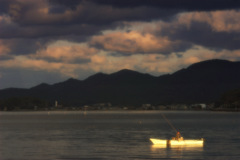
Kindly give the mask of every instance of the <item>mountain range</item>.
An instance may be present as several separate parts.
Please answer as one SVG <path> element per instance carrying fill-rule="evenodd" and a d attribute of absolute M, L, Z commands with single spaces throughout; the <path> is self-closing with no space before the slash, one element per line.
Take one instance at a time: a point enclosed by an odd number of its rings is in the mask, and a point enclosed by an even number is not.
<path fill-rule="evenodd" d="M 97 74 L 91 76 L 84 80 L 79 80 L 71 78 L 63 82 L 51 85 L 44 83 L 41 84 L 28 89 L 10 88 L 0 90 L 0 100 L 15 97 L 34 97 L 53 102 L 56 100 L 65 105 L 78 105 L 102 103 L 111 103 L 115 105 L 139 105 L 148 103 L 149 104 L 170 104 L 183 103 L 187 104 L 194 103 L 209 103 L 214 102 L 225 92 L 229 90 L 240 88 L 240 62 L 233 62 L 225 60 L 220 60 L 217 59 L 213 60 L 208 60 L 193 64 L 172 74 L 168 74 L 156 77 L 148 74 L 143 74 L 135 71 L 124 69 L 112 74 L 97 73 Z"/>

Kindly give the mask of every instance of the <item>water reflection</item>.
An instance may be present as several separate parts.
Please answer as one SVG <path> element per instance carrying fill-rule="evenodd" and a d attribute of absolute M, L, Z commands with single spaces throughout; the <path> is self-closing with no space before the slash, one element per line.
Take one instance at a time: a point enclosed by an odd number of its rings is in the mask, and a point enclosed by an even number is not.
<path fill-rule="evenodd" d="M 174 146 L 160 145 L 152 145 L 151 147 L 152 151 L 154 151 L 160 149 L 172 149 L 179 150 L 194 151 L 203 151 L 203 146 L 199 145 L 191 145 L 183 146 L 185 145 L 181 146 Z"/>
<path fill-rule="evenodd" d="M 26 159 L 43 160 L 50 160 L 104 159 L 147 159 L 195 159 L 199 160 L 204 159 L 222 159 L 240 160 L 240 155 L 239 151 L 240 145 L 240 113 L 187 112 L 166 112 L 169 118 L 175 125 L 180 127 L 186 137 L 193 139 L 196 137 L 202 137 L 206 138 L 206 142 L 203 147 L 174 146 L 170 147 L 154 145 L 149 141 L 149 137 L 162 137 L 166 138 L 171 136 L 168 125 L 162 118 L 159 112 L 102 112 L 91 112 L 87 111 L 86 117 L 83 112 L 54 112 L 50 111 L 50 116 L 47 111 L 45 112 L 0 112 L 0 160 L 22 160 Z"/>
<path fill-rule="evenodd" d="M 201 158 L 203 156 L 203 152 L 204 150 L 203 146 L 195 145 L 187 146 L 181 145 L 183 146 L 176 146 L 158 145 L 151 145 L 151 150 L 153 157 L 157 157 L 172 158 L 190 158 L 197 157 Z"/>

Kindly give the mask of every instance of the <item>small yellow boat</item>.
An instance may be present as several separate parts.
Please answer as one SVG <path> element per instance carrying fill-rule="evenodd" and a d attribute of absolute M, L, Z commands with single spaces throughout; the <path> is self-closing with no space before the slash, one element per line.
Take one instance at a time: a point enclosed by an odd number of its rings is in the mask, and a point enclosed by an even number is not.
<path fill-rule="evenodd" d="M 176 137 L 174 137 L 170 140 L 162 139 L 158 139 L 150 138 L 150 140 L 154 145 L 169 146 L 187 146 L 202 147 L 204 143 L 204 139 L 202 138 L 198 140 L 190 140 L 192 139 L 186 140 L 182 138 L 184 137 L 181 137 L 179 132 L 178 131 Z"/>
<path fill-rule="evenodd" d="M 187 140 L 184 139 L 181 135 L 171 123 L 165 116 L 164 114 L 161 114 L 162 116 L 166 121 L 172 128 L 172 129 L 176 131 L 176 137 L 173 137 L 173 138 L 169 140 L 170 139 L 165 140 L 167 139 L 160 139 L 150 138 L 150 140 L 155 146 L 168 147 L 177 147 L 181 146 L 186 147 L 203 147 L 204 141 L 204 139 L 202 138 L 198 140 L 191 139 Z"/>

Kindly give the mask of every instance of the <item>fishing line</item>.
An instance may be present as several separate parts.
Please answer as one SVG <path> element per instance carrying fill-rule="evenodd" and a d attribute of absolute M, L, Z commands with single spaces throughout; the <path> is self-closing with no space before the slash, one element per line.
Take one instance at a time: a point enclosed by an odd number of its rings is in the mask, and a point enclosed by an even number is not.
<path fill-rule="evenodd" d="M 161 113 L 162 116 L 167 122 L 176 133 L 179 132 L 177 130 L 166 117 L 165 115 Z"/>

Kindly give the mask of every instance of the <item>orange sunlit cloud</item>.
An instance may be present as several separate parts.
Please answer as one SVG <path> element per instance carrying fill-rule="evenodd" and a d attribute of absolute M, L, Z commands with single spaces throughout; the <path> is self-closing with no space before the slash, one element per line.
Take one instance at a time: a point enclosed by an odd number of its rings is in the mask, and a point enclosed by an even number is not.
<path fill-rule="evenodd" d="M 240 11 L 232 10 L 224 10 L 226 11 L 221 11 L 203 12 L 195 12 L 185 13 L 179 14 L 177 23 L 184 24 L 190 26 L 192 21 L 195 21 L 203 23 L 207 23 L 212 27 L 214 31 L 221 32 L 240 32 L 240 22 L 239 24 L 240 18 Z"/>
<path fill-rule="evenodd" d="M 3 55 L 8 55 L 6 54 L 10 52 L 10 48 L 8 48 L 5 44 L 4 45 L 0 39 L 0 56 Z"/>
<path fill-rule="evenodd" d="M 175 44 L 172 42 L 166 37 L 156 37 L 153 35 L 148 33 L 144 34 L 134 31 L 130 31 L 132 32 L 115 32 L 104 35 L 96 36 L 94 36 L 90 42 L 91 45 L 96 46 L 100 46 L 100 48 L 102 48 L 106 50 L 117 52 L 128 53 L 149 53 L 160 52 L 165 50 Z"/>
<path fill-rule="evenodd" d="M 67 64 L 54 62 L 50 62 L 43 60 L 39 59 L 41 60 L 32 59 L 26 56 L 19 56 L 12 59 L 1 62 L 0 67 L 9 68 L 16 68 L 29 69 L 39 71 L 56 72 L 60 73 L 63 75 L 71 76 L 72 77 L 76 77 L 75 73 L 74 75 L 74 70 L 76 69 L 76 65 L 72 64 Z"/>
<path fill-rule="evenodd" d="M 128 56 L 117 57 L 107 53 L 101 52 L 103 53 L 91 54 L 87 56 L 91 59 L 88 63 L 78 64 L 72 64 L 65 61 L 59 62 L 50 62 L 45 59 L 45 57 L 37 59 L 33 59 L 33 55 L 18 56 L 13 59 L 5 60 L 0 63 L 0 67 L 9 68 L 18 68 L 36 70 L 40 70 L 50 72 L 56 72 L 60 73 L 65 76 L 78 77 L 76 73 L 77 70 L 91 70 L 95 72 L 101 72 L 110 73 L 115 72 L 124 68 L 128 69 L 137 70 L 144 72 L 151 73 L 155 75 L 159 75 L 159 73 L 171 73 L 178 70 L 180 68 L 188 66 L 193 63 L 209 59 L 220 58 L 227 55 L 226 59 L 227 58 L 233 60 L 240 55 L 240 50 L 236 50 L 235 52 L 226 51 L 218 52 L 197 46 L 196 47 L 185 52 L 177 53 L 172 53 L 167 55 L 151 54 L 132 55 Z"/>
<path fill-rule="evenodd" d="M 34 58 L 42 58 L 42 59 L 46 58 L 50 58 L 61 61 L 70 63 L 71 62 L 76 60 L 77 59 L 90 59 L 90 57 L 98 52 L 98 50 L 94 48 L 91 48 L 86 46 L 74 45 L 69 45 L 69 44 L 67 45 L 59 46 L 55 45 L 49 46 L 45 49 L 39 51 L 34 55 L 31 56 Z"/>

